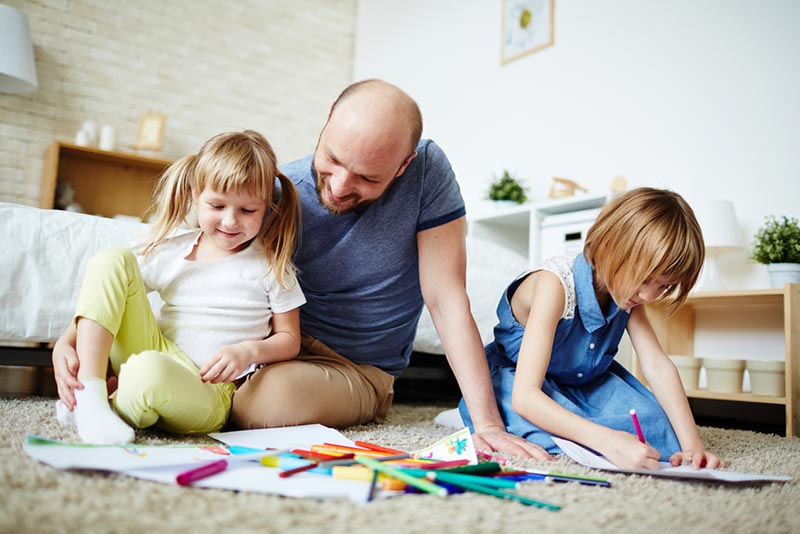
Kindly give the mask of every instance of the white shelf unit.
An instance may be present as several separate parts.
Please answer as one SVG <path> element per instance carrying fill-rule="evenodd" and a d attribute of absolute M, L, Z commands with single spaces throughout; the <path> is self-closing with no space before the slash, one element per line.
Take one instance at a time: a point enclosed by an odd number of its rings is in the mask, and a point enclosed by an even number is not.
<path fill-rule="evenodd" d="M 529 265 L 536 265 L 552 253 L 565 252 L 577 252 L 581 248 L 586 231 L 594 220 L 600 208 L 607 200 L 607 195 L 591 195 L 587 194 L 535 203 L 527 203 L 522 205 L 493 202 L 487 202 L 480 204 L 473 215 L 468 212 L 468 235 L 488 240 L 512 250 L 528 260 Z"/>

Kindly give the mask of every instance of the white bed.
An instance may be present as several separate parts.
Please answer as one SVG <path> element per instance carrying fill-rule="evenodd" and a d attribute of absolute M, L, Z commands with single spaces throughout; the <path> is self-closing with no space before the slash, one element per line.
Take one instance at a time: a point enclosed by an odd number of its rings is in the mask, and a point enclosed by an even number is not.
<path fill-rule="evenodd" d="M 105 248 L 130 246 L 147 227 L 138 221 L 111 219 L 64 211 L 46 210 L 14 204 L 0 203 L 0 234 L 3 252 L 0 256 L 0 272 L 3 280 L 0 286 L 0 345 L 28 342 L 45 343 L 54 341 L 64 331 L 72 316 L 85 263 L 92 254 Z M 526 267 L 525 259 L 509 250 L 484 240 L 468 239 L 468 262 L 467 285 L 473 313 L 484 343 L 490 341 L 496 320 L 495 311 L 501 293 L 511 280 Z M 442 346 L 428 313 L 424 309 L 419 325 L 413 351 L 422 354 L 443 354 Z"/>

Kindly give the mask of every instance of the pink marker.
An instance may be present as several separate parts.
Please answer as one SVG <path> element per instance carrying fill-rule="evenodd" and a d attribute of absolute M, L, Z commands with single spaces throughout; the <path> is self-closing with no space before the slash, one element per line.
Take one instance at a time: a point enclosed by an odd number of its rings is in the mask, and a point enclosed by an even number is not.
<path fill-rule="evenodd" d="M 635 409 L 631 409 L 629 413 L 632 419 L 637 435 L 640 442 L 645 443 L 645 438 L 642 431 Z"/>
<path fill-rule="evenodd" d="M 227 468 L 228 463 L 225 459 L 221 459 L 181 473 L 176 476 L 176 482 L 181 486 L 185 486 L 223 471 Z"/>

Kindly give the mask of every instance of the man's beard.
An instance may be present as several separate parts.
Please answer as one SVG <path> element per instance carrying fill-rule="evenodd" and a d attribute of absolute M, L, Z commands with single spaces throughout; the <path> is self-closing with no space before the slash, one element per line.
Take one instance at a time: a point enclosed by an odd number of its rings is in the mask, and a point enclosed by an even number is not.
<path fill-rule="evenodd" d="M 347 195 L 352 198 L 353 202 L 341 208 L 327 203 L 324 194 L 326 189 L 327 179 L 325 179 L 317 172 L 312 163 L 312 170 L 315 177 L 315 189 L 321 206 L 333 215 L 341 215 L 357 211 L 362 211 L 376 200 L 363 200 L 356 194 Z"/>

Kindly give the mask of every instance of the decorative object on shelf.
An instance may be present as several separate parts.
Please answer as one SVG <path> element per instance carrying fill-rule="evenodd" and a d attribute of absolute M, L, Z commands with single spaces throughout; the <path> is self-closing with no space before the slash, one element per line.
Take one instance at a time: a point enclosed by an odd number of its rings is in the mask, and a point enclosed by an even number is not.
<path fill-rule="evenodd" d="M 502 26 L 501 63 L 504 64 L 554 44 L 554 14 L 555 0 L 503 0 Z"/>
<path fill-rule="evenodd" d="M 678 370 L 681 381 L 685 390 L 689 391 L 698 389 L 699 385 L 699 380 L 701 360 L 689 355 L 670 355 L 669 357 Z"/>
<path fill-rule="evenodd" d="M 800 283 L 800 226 L 797 219 L 783 216 L 779 219 L 773 216 L 767 216 L 765 224 L 758 231 L 755 236 L 750 257 L 755 261 L 766 265 L 770 277 L 771 287 L 780 288 L 787 283 Z"/>
<path fill-rule="evenodd" d="M 753 395 L 760 395 L 781 397 L 785 396 L 785 362 L 781 360 L 748 360 L 746 363 L 746 368 L 750 377 L 751 391 Z"/>
<path fill-rule="evenodd" d="M 609 192 L 611 199 L 623 193 L 627 190 L 627 179 L 621 176 L 617 176 L 610 181 L 609 188 Z"/>
<path fill-rule="evenodd" d="M 551 186 L 548 197 L 552 199 L 575 196 L 578 191 L 585 193 L 589 191 L 588 190 L 574 181 L 566 178 L 553 177 L 553 183 Z"/>
<path fill-rule="evenodd" d="M 142 115 L 140 119 L 136 139 L 133 148 L 136 150 L 147 150 L 160 151 L 162 148 L 164 127 L 165 123 L 165 116 L 160 113 L 149 111 Z"/>
<path fill-rule="evenodd" d="M 0 4 L 0 93 L 29 93 L 35 91 L 38 85 L 34 59 L 33 46 L 27 18 L 22 12 L 10 6 Z"/>
<path fill-rule="evenodd" d="M 73 186 L 70 182 L 64 181 L 57 181 L 54 203 L 54 208 L 62 210 L 84 213 L 84 209 L 75 200 L 75 191 Z"/>
<path fill-rule="evenodd" d="M 98 145 L 99 136 L 97 123 L 92 120 L 85 120 L 81 125 L 81 127 L 76 133 L 74 141 L 76 145 L 93 147 Z"/>
<path fill-rule="evenodd" d="M 527 200 L 526 189 L 522 186 L 521 181 L 511 175 L 507 170 L 503 170 L 502 177 L 494 179 L 489 188 L 488 194 L 488 198 L 495 201 L 509 201 L 519 204 L 524 204 Z"/>
<path fill-rule="evenodd" d="M 104 150 L 111 151 L 115 150 L 116 146 L 116 129 L 112 125 L 108 124 L 104 124 L 100 130 L 99 141 L 98 145 L 100 149 Z"/>
<path fill-rule="evenodd" d="M 743 376 L 745 365 L 744 360 L 736 359 L 722 359 L 702 358 L 702 364 L 706 371 L 707 386 L 708 390 L 720 393 L 742 393 Z"/>
<path fill-rule="evenodd" d="M 692 206 L 702 231 L 706 252 L 704 264 L 699 279 L 693 291 L 721 291 L 727 289 L 719 274 L 719 263 L 721 255 L 732 250 L 743 248 L 743 242 L 739 229 L 732 201 L 718 199 L 704 199 L 693 204 Z"/>

